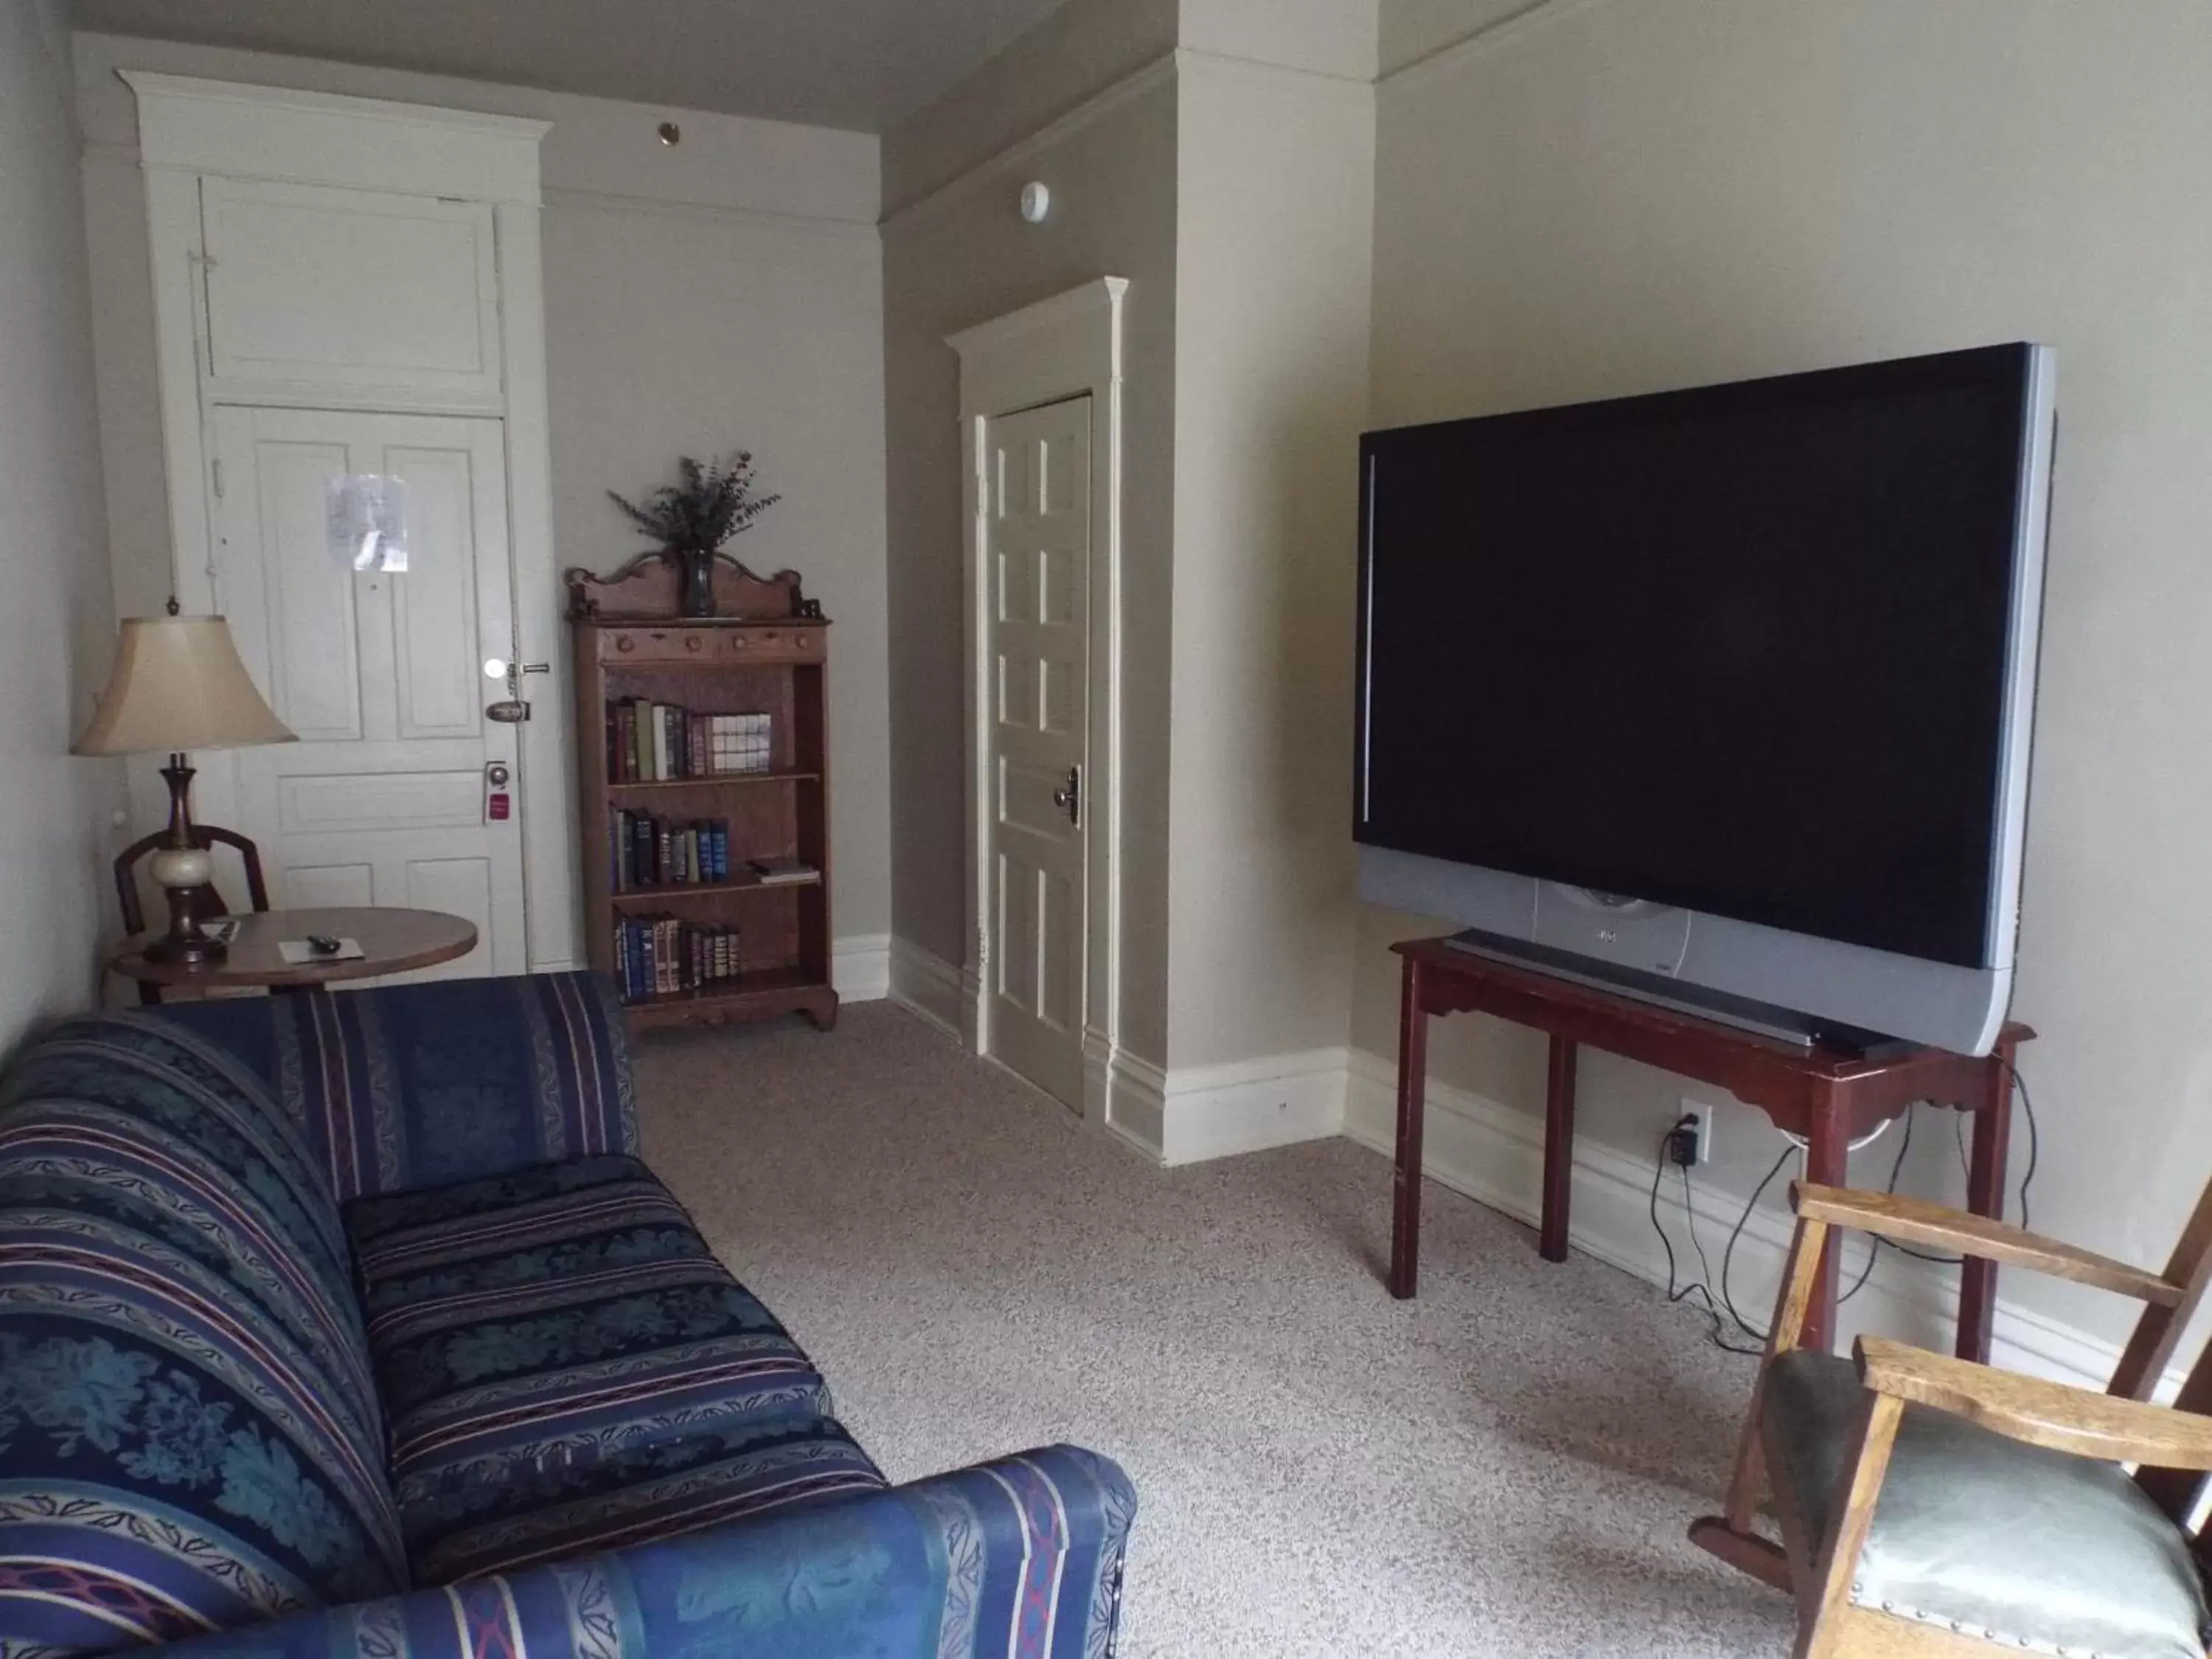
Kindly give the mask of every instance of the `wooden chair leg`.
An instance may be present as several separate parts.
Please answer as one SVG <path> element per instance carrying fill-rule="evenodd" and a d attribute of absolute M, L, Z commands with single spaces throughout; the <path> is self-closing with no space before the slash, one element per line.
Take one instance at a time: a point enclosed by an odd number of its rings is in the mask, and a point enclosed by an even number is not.
<path fill-rule="evenodd" d="M 1768 1342 L 1743 1423 L 1723 1516 L 1702 1517 L 1689 1528 L 1692 1540 L 1717 1557 L 1781 1590 L 1790 1591 L 1794 1580 L 1784 1552 L 1753 1531 L 1759 1493 L 1766 1474 L 1761 1431 L 1767 1370 L 1776 1359 L 1799 1346 L 1819 1288 L 1820 1270 L 1829 1229 L 1825 1222 L 1800 1219 L 1778 1293 Z"/>
<path fill-rule="evenodd" d="M 1901 1419 L 1904 1403 L 1896 1397 L 1869 1392 L 1860 1410 L 1846 1496 L 1839 1510 L 1831 1517 L 1828 1535 L 1820 1546 L 1814 1569 L 1800 1589 L 1800 1629 L 1792 1659 L 1834 1659 L 1841 1650 L 1853 1578 L 1874 1516 Z"/>

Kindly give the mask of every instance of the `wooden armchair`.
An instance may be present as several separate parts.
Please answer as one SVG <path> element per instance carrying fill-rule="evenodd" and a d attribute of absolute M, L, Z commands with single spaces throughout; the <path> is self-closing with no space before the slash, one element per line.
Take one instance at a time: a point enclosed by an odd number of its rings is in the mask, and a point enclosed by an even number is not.
<path fill-rule="evenodd" d="M 139 890 L 137 871 L 140 863 L 167 843 L 169 831 L 165 829 L 143 836 L 122 850 L 112 861 L 112 870 L 125 935 L 136 935 L 147 930 Z M 229 846 L 240 854 L 245 872 L 252 910 L 264 913 L 271 908 L 256 844 L 246 836 L 221 827 L 194 823 L 191 830 L 195 844 L 210 852 L 217 845 Z M 195 899 L 194 912 L 203 921 L 230 914 L 218 890 L 211 884 Z M 160 987 L 143 981 L 137 986 L 141 1002 L 152 1005 L 161 1000 Z"/>
<path fill-rule="evenodd" d="M 1905 1198 L 1800 1184 L 1792 1194 L 1800 1218 L 1726 1502 L 1726 1514 L 1696 1522 L 1691 1538 L 1736 1566 L 1796 1595 L 1799 1620 L 1793 1659 L 1974 1659 L 2002 1650 L 2098 1659 L 2204 1659 L 2212 1633 L 2202 1573 L 2212 1562 L 2212 1540 L 2190 1531 L 2212 1449 L 2212 1355 L 2201 1356 L 2172 1408 L 2148 1404 L 2212 1277 L 2212 1188 L 2208 1188 L 2163 1273 L 2153 1273 L 1989 1219 Z M 2136 1298 L 2146 1306 L 2106 1394 L 2044 1382 L 1872 1337 L 1860 1340 L 1851 1361 L 1802 1348 L 1802 1336 L 1830 1228 L 1846 1228 L 2046 1273 Z M 1771 1486 L 1784 1541 L 1780 1549 L 1751 1529 L 1763 1481 Z"/>

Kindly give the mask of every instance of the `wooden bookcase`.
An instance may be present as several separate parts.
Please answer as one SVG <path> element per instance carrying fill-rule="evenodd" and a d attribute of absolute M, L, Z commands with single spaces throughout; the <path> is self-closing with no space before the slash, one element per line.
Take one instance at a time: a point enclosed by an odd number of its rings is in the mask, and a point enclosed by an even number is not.
<path fill-rule="evenodd" d="M 618 981 L 617 930 L 623 917 L 672 916 L 695 927 L 737 929 L 737 976 L 624 1000 L 631 1029 L 726 1023 L 802 1012 L 823 1030 L 835 1024 L 839 1000 L 831 984 L 828 747 L 824 702 L 829 624 L 792 572 L 760 579 L 726 557 L 716 561 L 716 617 L 697 620 L 677 616 L 678 573 L 655 554 L 608 578 L 568 570 L 588 961 Z M 704 713 L 764 713 L 771 718 L 769 769 L 660 781 L 622 781 L 611 763 L 610 708 L 633 699 Z M 727 820 L 729 878 L 724 880 L 618 887 L 614 835 L 622 811 L 675 821 Z M 794 884 L 766 885 L 746 866 L 750 858 L 795 858 L 819 873 Z"/>

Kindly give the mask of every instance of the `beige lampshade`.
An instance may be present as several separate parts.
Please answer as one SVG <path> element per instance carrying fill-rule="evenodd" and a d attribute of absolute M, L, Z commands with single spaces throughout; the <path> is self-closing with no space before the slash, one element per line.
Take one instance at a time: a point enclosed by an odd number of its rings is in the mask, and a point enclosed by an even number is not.
<path fill-rule="evenodd" d="M 203 616 L 125 619 L 121 625 L 115 664 L 90 725 L 72 748 L 80 756 L 112 756 L 234 748 L 295 740 L 259 695 L 240 659 L 223 617 Z"/>

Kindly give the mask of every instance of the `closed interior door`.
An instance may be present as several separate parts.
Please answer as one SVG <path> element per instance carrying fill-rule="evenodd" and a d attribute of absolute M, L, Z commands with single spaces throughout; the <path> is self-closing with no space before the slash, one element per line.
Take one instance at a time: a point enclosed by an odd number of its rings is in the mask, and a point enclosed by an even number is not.
<path fill-rule="evenodd" d="M 217 595 L 249 671 L 298 742 L 238 752 L 238 828 L 258 842 L 278 907 L 396 905 L 459 914 L 477 924 L 480 942 L 470 956 L 409 977 L 520 973 L 526 961 L 515 727 L 487 719 L 486 705 L 507 692 L 482 672 L 486 658 L 512 656 L 513 630 L 501 423 L 496 420 L 225 407 L 215 417 L 218 522 Z M 394 475 L 406 484 L 407 562 L 404 571 L 357 570 L 331 545 L 326 489 L 344 474 Z M 492 819 L 486 769 L 507 771 L 507 816 Z"/>
<path fill-rule="evenodd" d="M 1091 553 L 1091 399 L 1086 396 L 988 422 L 983 448 L 985 627 L 988 714 L 988 1046 L 1000 1060 L 1073 1109 L 1081 1109 L 1085 985 L 1088 591 Z"/>

